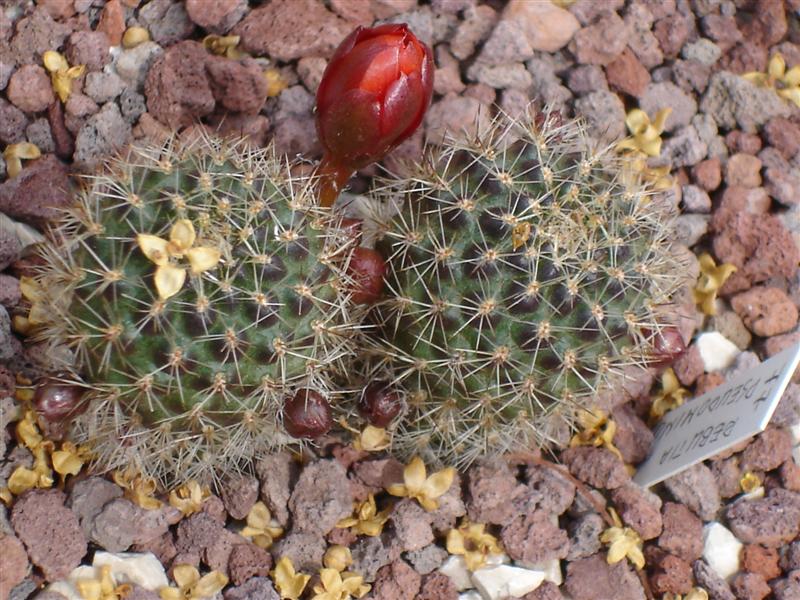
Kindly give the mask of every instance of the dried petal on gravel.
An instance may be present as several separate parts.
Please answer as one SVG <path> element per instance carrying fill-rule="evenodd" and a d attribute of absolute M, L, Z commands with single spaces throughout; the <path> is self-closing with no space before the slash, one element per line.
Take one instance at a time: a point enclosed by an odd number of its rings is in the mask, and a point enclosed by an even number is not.
<path fill-rule="evenodd" d="M 87 551 L 87 543 L 75 513 L 64 506 L 65 496 L 60 490 L 31 490 L 18 498 L 13 507 L 11 517 L 11 523 L 18 537 L 25 545 L 31 562 L 42 570 L 46 580 L 51 581 L 65 578 L 80 562 Z"/>
<path fill-rule="evenodd" d="M 673 502 L 666 502 L 662 510 L 662 516 L 663 528 L 658 539 L 658 546 L 665 551 L 691 562 L 699 558 L 703 553 L 703 522 L 691 511 L 682 504 L 677 504 Z"/>
<path fill-rule="evenodd" d="M 731 529 L 736 536 L 743 542 L 749 544 L 759 544 L 769 547 L 777 547 L 792 541 L 800 532 L 800 493 L 777 488 L 771 490 L 765 498 L 757 500 L 752 500 L 745 498 L 739 499 L 727 508 L 725 513 Z"/>
<path fill-rule="evenodd" d="M 526 515 L 520 515 L 508 523 L 502 528 L 500 537 L 503 547 L 512 559 L 533 565 L 554 559 L 562 559 L 566 557 L 569 550 L 569 539 L 566 532 L 553 523 L 553 516 L 542 510 L 537 510 Z"/>
<path fill-rule="evenodd" d="M 662 505 L 661 499 L 656 495 L 648 490 L 640 487 L 632 481 L 612 491 L 612 501 L 624 523 L 636 531 L 644 541 L 658 537 L 662 530 L 662 519 L 660 510 Z"/>
<path fill-rule="evenodd" d="M 620 459 L 609 451 L 603 448 L 585 447 L 579 447 L 569 448 L 561 454 L 562 461 L 569 467 L 570 473 L 580 480 L 596 488 L 609 490 L 617 488 L 629 481 L 630 477 Z"/>
<path fill-rule="evenodd" d="M 317 532 L 324 535 L 334 528 L 337 522 L 351 514 L 353 501 L 345 470 L 337 460 L 318 460 L 305 466 L 293 490 L 288 504 L 293 517 L 293 530 Z"/>
<path fill-rule="evenodd" d="M 627 561 L 623 560 L 613 565 L 609 565 L 604 554 L 595 555 L 568 563 L 564 588 L 571 598 L 599 600 L 645 600 L 645 595 L 641 583 Z"/>

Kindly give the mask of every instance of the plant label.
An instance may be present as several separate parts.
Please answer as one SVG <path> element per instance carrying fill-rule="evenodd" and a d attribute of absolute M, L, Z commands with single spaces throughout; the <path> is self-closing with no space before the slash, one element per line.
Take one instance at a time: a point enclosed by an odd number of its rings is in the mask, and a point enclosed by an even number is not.
<path fill-rule="evenodd" d="M 633 481 L 644 487 L 649 487 L 758 433 L 765 429 L 800 360 L 800 344 L 787 349 L 747 372 L 665 414 L 654 430 L 654 441 L 649 457 L 639 467 Z"/>

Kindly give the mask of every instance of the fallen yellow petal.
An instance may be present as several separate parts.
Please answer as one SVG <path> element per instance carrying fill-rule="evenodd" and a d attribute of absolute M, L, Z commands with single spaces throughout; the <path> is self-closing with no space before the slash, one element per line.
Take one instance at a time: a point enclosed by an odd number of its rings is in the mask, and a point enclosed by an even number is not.
<path fill-rule="evenodd" d="M 148 234 L 137 234 L 137 243 L 140 249 L 150 261 L 159 266 L 163 266 L 168 263 L 169 255 L 167 247 L 169 242 L 157 236 Z"/>
<path fill-rule="evenodd" d="M 191 271 L 193 275 L 197 275 L 208 270 L 212 269 L 217 266 L 221 258 L 221 252 L 217 249 L 206 247 L 197 247 L 186 250 L 186 256 L 190 264 Z"/>
<path fill-rule="evenodd" d="M 187 270 L 169 265 L 164 265 L 157 268 L 154 277 L 154 283 L 160 299 L 166 300 L 178 293 L 185 283 Z"/>

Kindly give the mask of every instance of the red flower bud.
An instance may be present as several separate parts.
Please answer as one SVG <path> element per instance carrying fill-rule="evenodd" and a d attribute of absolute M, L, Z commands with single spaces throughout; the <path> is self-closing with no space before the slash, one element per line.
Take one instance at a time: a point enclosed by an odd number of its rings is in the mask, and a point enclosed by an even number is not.
<path fill-rule="evenodd" d="M 432 97 L 434 65 L 431 50 L 409 31 L 406 24 L 387 24 L 372 28 L 358 27 L 342 42 L 328 64 L 318 89 L 316 98 L 317 130 L 325 153 L 321 170 L 323 183 L 320 195 L 322 205 L 330 205 L 352 172 L 380 159 L 414 132 L 420 124 Z"/>

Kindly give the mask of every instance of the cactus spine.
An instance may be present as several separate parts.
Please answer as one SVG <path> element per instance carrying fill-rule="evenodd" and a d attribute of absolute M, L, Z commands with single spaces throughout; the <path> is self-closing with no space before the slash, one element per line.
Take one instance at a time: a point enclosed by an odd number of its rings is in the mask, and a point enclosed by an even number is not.
<path fill-rule="evenodd" d="M 272 149 L 252 150 L 240 144 L 203 136 L 185 147 L 173 142 L 162 148 L 137 148 L 90 181 L 77 207 L 59 222 L 38 279 L 48 298 L 48 321 L 40 331 L 41 338 L 72 347 L 75 363 L 63 366 L 86 383 L 89 409 L 76 423 L 76 440 L 92 442 L 102 467 L 112 469 L 133 463 L 144 472 L 167 483 L 194 478 L 207 481 L 215 474 L 244 467 L 272 448 L 293 441 L 281 427 L 283 401 L 300 388 L 312 389 L 328 399 L 335 394 L 329 373 L 354 353 L 355 318 L 348 309 L 346 267 L 354 242 L 325 212 L 314 209 L 313 179 L 291 175 L 290 165 L 275 156 Z"/>
<path fill-rule="evenodd" d="M 484 455 L 539 445 L 562 436 L 577 407 L 592 406 L 594 396 L 627 367 L 647 365 L 654 337 L 669 322 L 670 296 L 679 284 L 681 267 L 670 250 L 670 212 L 609 150 L 598 150 L 577 122 L 563 124 L 552 116 L 537 124 L 533 119 L 511 120 L 502 115 L 490 129 L 463 143 L 454 142 L 434 151 L 409 181 L 385 182 L 383 193 L 404 203 L 398 213 L 384 225 L 385 237 L 379 244 L 389 261 L 388 300 L 377 307 L 375 317 L 381 337 L 371 350 L 369 378 L 384 377 L 404 390 L 408 408 L 396 424 L 394 447 L 406 454 L 422 453 L 427 460 L 465 465 Z"/>

